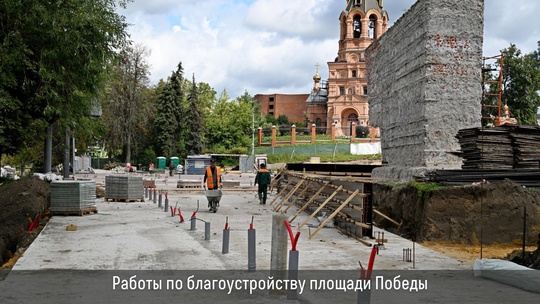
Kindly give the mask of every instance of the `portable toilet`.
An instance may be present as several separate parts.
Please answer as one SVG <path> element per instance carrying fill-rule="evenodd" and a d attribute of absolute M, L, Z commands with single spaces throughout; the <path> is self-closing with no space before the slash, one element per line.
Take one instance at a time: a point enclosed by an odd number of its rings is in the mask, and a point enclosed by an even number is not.
<path fill-rule="evenodd" d="M 166 163 L 166 158 L 162 156 L 158 156 L 160 157 L 157 157 L 157 168 L 160 169 L 161 169 L 165 170 L 167 166 Z"/>
<path fill-rule="evenodd" d="M 170 157 L 170 162 L 172 162 L 174 166 L 175 169 L 178 166 L 179 162 L 179 157 Z"/>
<path fill-rule="evenodd" d="M 259 170 L 260 166 L 260 165 L 264 163 L 266 166 L 267 162 L 267 155 L 265 154 L 259 154 L 255 155 L 255 164 Z"/>

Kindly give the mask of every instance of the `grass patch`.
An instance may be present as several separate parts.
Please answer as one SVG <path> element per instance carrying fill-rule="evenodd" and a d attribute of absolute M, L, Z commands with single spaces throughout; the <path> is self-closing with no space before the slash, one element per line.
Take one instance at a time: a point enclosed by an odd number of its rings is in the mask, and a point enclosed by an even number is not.
<path fill-rule="evenodd" d="M 317 134 L 316 137 L 316 141 L 328 141 L 332 140 L 331 135 L 321 134 Z M 276 141 L 281 142 L 287 142 L 292 140 L 292 136 L 290 135 L 285 135 L 281 136 L 276 136 Z M 310 141 L 311 139 L 311 135 L 297 135 L 296 138 L 297 141 Z M 350 136 L 335 136 L 336 140 L 350 140 Z M 271 136 L 266 136 L 262 138 L 262 142 L 267 143 L 271 142 L 272 139 Z"/>
<path fill-rule="evenodd" d="M 437 190 L 445 188 L 445 186 L 442 186 L 436 183 L 414 182 L 415 181 L 408 183 L 408 184 L 416 189 L 418 197 L 423 198 L 428 196 L 431 191 Z"/>
<path fill-rule="evenodd" d="M 348 154 L 342 153 L 344 154 L 336 154 L 335 156 L 329 155 L 317 155 L 317 157 L 320 157 L 321 162 L 344 162 L 362 160 L 381 160 L 381 154 L 369 155 L 358 155 Z M 311 156 L 307 155 L 298 155 L 296 154 L 292 156 L 284 154 L 268 154 L 268 163 L 299 163 L 308 162 Z"/>

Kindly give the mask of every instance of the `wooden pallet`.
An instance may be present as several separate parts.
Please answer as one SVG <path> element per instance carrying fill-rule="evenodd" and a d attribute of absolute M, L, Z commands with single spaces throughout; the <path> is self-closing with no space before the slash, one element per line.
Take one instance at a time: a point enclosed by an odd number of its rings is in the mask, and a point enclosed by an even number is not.
<path fill-rule="evenodd" d="M 128 203 L 133 202 L 143 202 L 146 200 L 143 198 L 104 198 L 105 203 L 106 202 L 110 201 L 117 202 L 124 202 Z"/>
<path fill-rule="evenodd" d="M 201 189 L 202 187 L 201 182 L 197 181 L 189 180 L 179 180 L 177 183 L 177 188 L 192 189 Z"/>
<path fill-rule="evenodd" d="M 85 208 L 78 211 L 55 211 L 51 212 L 53 216 L 54 215 L 60 215 L 69 216 L 73 215 L 82 216 L 86 214 L 98 213 L 98 211 L 96 207 L 88 207 L 90 208 Z"/>
<path fill-rule="evenodd" d="M 177 186 L 177 188 L 190 189 L 202 189 L 202 187 L 201 186 L 189 185 L 181 185 Z"/>

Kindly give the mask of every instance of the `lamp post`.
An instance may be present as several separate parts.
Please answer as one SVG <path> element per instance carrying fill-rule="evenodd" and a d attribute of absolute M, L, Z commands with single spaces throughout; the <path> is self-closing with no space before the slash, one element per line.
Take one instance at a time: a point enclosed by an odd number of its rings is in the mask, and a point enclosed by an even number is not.
<path fill-rule="evenodd" d="M 255 101 L 253 98 L 252 113 L 252 158 L 255 165 L 255 156 L 254 146 L 255 139 L 254 141 L 255 135 L 254 123 L 255 109 Z"/>

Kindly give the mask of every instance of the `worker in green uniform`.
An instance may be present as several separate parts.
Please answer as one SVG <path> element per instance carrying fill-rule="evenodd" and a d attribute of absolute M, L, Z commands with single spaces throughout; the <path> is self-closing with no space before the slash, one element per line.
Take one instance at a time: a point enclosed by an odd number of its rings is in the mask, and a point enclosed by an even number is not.
<path fill-rule="evenodd" d="M 258 170 L 256 175 L 254 184 L 257 185 L 258 183 L 258 195 L 260 202 L 260 204 L 266 204 L 267 196 L 268 185 L 271 183 L 271 177 L 270 173 L 266 168 L 266 164 L 262 163 L 259 170 Z"/>

